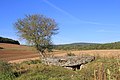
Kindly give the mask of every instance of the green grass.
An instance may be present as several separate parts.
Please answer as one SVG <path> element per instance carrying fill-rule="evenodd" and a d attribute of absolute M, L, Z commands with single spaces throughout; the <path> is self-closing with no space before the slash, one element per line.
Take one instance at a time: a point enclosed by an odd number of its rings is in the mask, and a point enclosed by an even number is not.
<path fill-rule="evenodd" d="M 15 77 L 12 71 L 12 69 L 11 65 L 6 62 L 0 61 L 0 80 L 13 80 Z"/>
<path fill-rule="evenodd" d="M 69 53 L 68 52 L 66 56 L 75 56 L 75 54 L 70 52 Z"/>
<path fill-rule="evenodd" d="M 1 73 L 1 71 L 0 72 L 1 76 L 0 74 L 0 80 L 119 80 L 120 78 L 120 59 L 112 58 L 100 58 L 90 63 L 86 64 L 82 70 L 75 71 L 67 69 L 62 67 L 56 66 L 50 66 L 42 64 L 41 61 L 38 60 L 26 61 L 20 64 L 11 64 L 11 65 L 7 63 L 1 62 L 0 63 L 0 70 L 1 70 L 4 70 L 2 71 L 4 73 Z"/>
<path fill-rule="evenodd" d="M 84 80 L 119 80 L 120 78 L 120 59 L 108 58 L 99 58 L 101 59 L 97 59 L 97 60 L 87 64 L 85 68 L 84 68 L 80 71 L 79 72 L 81 75 L 81 79 Z"/>
<path fill-rule="evenodd" d="M 74 71 L 66 69 L 62 67 L 55 66 L 51 66 L 45 65 L 39 62 L 38 63 L 34 62 L 36 63 L 32 62 L 31 64 L 28 62 L 24 62 L 20 64 L 19 67 L 19 71 L 27 70 L 25 71 L 27 72 L 23 74 L 19 74 L 21 75 L 17 78 L 15 79 L 18 80 L 25 80 L 23 79 L 28 80 L 66 80 L 71 79 L 72 80 L 76 80 L 78 74 Z M 16 71 L 18 71 L 17 69 Z"/>

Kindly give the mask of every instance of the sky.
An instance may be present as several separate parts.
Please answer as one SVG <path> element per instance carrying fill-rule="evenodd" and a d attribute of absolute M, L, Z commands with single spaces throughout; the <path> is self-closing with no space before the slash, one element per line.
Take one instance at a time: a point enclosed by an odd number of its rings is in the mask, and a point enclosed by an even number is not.
<path fill-rule="evenodd" d="M 59 34 L 58 34 L 55 36 L 53 36 L 53 43 L 56 44 L 65 44 L 79 42 L 106 43 L 120 41 L 120 0 L 0 0 L 0 36 L 9 38 L 17 40 L 19 40 L 21 44 L 25 44 L 24 40 L 22 40 L 17 36 L 16 31 L 13 24 L 17 21 L 17 19 L 21 18 L 21 19 L 25 17 L 25 15 L 30 14 L 42 14 L 53 19 L 57 22 L 59 29 Z"/>

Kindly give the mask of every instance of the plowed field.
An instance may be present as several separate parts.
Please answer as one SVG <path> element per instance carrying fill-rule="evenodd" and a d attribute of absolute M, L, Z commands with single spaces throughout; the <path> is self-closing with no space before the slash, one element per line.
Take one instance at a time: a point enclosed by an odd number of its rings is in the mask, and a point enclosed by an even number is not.
<path fill-rule="evenodd" d="M 0 47 L 1 47 L 4 49 L 0 49 L 0 60 L 9 61 L 18 62 L 30 59 L 38 59 L 39 55 L 36 50 L 32 47 L 24 46 L 21 45 L 7 44 L 0 43 Z M 109 57 L 120 58 L 120 50 L 87 50 L 73 51 L 60 51 L 54 50 L 53 54 L 55 55 L 53 56 L 63 56 L 67 54 L 68 53 L 73 53 L 77 55 L 89 55 L 101 57 Z"/>
<path fill-rule="evenodd" d="M 0 60 L 10 61 L 11 60 L 15 60 L 29 58 L 38 57 L 38 55 L 34 48 L 25 46 L 10 44 L 8 44 L 0 43 L 0 47 L 4 48 L 2 49 L 0 49 Z"/>

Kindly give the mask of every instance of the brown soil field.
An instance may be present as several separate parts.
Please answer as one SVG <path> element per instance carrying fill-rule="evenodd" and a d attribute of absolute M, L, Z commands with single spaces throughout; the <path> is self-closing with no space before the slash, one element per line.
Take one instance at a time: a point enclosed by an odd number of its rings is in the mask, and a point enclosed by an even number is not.
<path fill-rule="evenodd" d="M 34 48 L 25 46 L 18 45 L 12 44 L 8 44 L 0 43 L 0 47 L 4 48 L 5 49 L 0 49 L 0 60 L 9 61 L 13 60 L 24 59 L 29 58 L 38 57 L 38 55 Z"/>
<path fill-rule="evenodd" d="M 23 46 L 21 45 L 7 44 L 0 43 L 0 47 L 4 48 L 5 49 L 0 49 L 0 60 L 2 60 L 12 62 L 20 62 L 26 60 L 32 60 L 37 59 L 39 58 L 39 54 L 35 50 L 33 47 Z M 89 55 L 103 57 L 112 57 L 117 58 L 119 57 L 120 59 L 120 50 L 87 50 L 73 51 L 62 51 L 54 50 L 53 55 L 54 56 L 64 56 L 68 53 L 70 53 L 70 52 L 75 54 L 78 55 Z"/>

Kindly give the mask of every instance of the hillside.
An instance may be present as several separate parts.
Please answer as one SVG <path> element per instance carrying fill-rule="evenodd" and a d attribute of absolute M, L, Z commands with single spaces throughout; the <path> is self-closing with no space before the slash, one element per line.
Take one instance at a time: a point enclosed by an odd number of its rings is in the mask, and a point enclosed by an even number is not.
<path fill-rule="evenodd" d="M 20 45 L 19 41 L 8 38 L 0 37 L 0 43 L 5 43 L 16 44 Z"/>
<path fill-rule="evenodd" d="M 3 60 L 8 61 L 13 60 L 24 59 L 29 58 L 38 57 L 38 55 L 36 51 L 33 47 L 24 46 L 20 45 L 12 44 L 0 43 L 0 47 L 4 49 L 0 49 L 0 60 Z"/>
<path fill-rule="evenodd" d="M 61 46 L 64 45 L 62 46 L 68 45 L 72 46 L 73 45 L 89 45 L 100 44 L 98 43 L 91 43 L 81 42 L 77 42 L 79 43 L 75 43 L 65 44 L 61 44 Z"/>
<path fill-rule="evenodd" d="M 54 48 L 58 50 L 95 50 L 108 49 L 120 49 L 120 42 L 115 42 L 111 43 L 100 44 L 96 43 L 77 43 L 67 44 L 59 45 L 55 45 L 55 47 Z"/>

